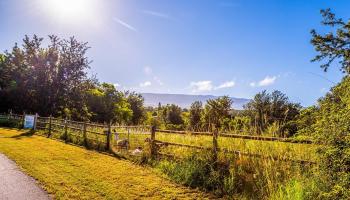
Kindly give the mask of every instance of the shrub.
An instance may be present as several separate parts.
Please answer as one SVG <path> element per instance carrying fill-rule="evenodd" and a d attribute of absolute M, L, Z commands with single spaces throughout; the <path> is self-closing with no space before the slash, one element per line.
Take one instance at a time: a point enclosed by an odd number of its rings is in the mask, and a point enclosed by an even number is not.
<path fill-rule="evenodd" d="M 0 119 L 0 126 L 3 127 L 19 128 L 21 128 L 21 122 L 19 120 L 13 119 L 2 119 L 4 118 Z"/>
<path fill-rule="evenodd" d="M 318 198 L 327 199 L 350 199 L 350 117 L 350 77 L 345 77 L 342 82 L 333 88 L 330 93 L 327 94 L 325 98 L 321 99 L 319 103 L 319 112 L 317 116 L 317 120 L 314 126 L 316 139 L 322 145 L 319 150 L 322 162 L 321 163 L 321 173 L 319 177 L 322 190 Z"/>

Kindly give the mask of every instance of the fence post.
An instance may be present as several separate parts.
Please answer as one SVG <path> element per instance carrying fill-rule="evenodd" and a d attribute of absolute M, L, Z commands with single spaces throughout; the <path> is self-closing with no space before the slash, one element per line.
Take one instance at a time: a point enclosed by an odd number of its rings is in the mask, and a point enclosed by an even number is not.
<path fill-rule="evenodd" d="M 130 129 L 129 127 L 127 132 L 128 134 L 128 140 L 127 138 L 128 142 L 127 149 L 129 149 L 130 143 Z"/>
<path fill-rule="evenodd" d="M 34 127 L 33 128 L 35 132 L 37 128 L 37 126 L 38 114 L 36 112 L 34 120 Z"/>
<path fill-rule="evenodd" d="M 218 140 L 217 142 L 218 138 L 218 130 L 216 127 L 213 132 L 213 162 L 216 163 L 218 156 Z"/>
<path fill-rule="evenodd" d="M 109 151 L 110 149 L 110 142 L 111 128 L 111 123 L 112 122 L 108 123 L 108 127 L 106 137 L 106 150 Z"/>
<path fill-rule="evenodd" d="M 65 118 L 64 123 L 64 139 L 67 144 L 68 141 L 68 127 L 67 118 Z"/>
<path fill-rule="evenodd" d="M 52 117 L 50 114 L 49 119 L 49 126 L 48 137 L 47 135 L 48 138 L 51 137 L 52 121 Z"/>
<path fill-rule="evenodd" d="M 152 126 L 151 129 L 151 139 L 150 143 L 151 151 L 151 157 L 153 157 L 154 158 L 157 154 L 157 150 L 155 141 L 156 131 L 156 126 Z"/>
<path fill-rule="evenodd" d="M 87 142 L 86 129 L 86 123 L 84 120 L 83 127 L 83 131 L 84 145 L 86 148 L 88 146 Z"/>
<path fill-rule="evenodd" d="M 22 126 L 21 126 L 24 130 L 25 122 L 25 112 L 23 112 L 22 121 Z"/>

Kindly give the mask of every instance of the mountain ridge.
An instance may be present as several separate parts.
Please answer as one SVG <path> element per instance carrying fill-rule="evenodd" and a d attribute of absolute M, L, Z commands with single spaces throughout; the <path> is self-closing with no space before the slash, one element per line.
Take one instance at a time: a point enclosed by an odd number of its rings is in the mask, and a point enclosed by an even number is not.
<path fill-rule="evenodd" d="M 157 93 L 141 93 L 141 94 L 144 98 L 145 102 L 145 106 L 157 107 L 160 102 L 162 105 L 171 104 L 175 104 L 183 108 L 189 108 L 191 104 L 195 101 L 201 101 L 204 105 L 208 99 L 214 99 L 219 97 L 221 96 L 209 95 L 201 95 L 179 94 Z M 233 105 L 231 106 L 235 109 L 239 109 L 239 110 L 243 109 L 243 105 L 249 102 L 251 100 L 246 98 L 245 98 L 230 97 L 233 101 Z"/>

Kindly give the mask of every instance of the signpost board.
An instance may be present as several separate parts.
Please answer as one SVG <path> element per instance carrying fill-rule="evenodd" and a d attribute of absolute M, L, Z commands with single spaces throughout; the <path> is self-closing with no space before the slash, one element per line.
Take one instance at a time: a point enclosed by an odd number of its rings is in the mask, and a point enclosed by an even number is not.
<path fill-rule="evenodd" d="M 24 129 L 34 129 L 35 121 L 35 115 L 25 115 L 24 120 Z"/>

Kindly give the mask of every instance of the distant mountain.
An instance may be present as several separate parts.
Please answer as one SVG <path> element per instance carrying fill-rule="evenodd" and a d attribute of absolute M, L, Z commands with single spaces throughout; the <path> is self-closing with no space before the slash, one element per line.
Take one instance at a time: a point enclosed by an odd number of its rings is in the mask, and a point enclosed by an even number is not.
<path fill-rule="evenodd" d="M 204 103 L 202 104 L 205 104 L 207 100 L 216 98 L 219 96 L 207 95 L 197 95 L 175 94 L 167 94 L 147 93 L 141 93 L 144 98 L 145 102 L 145 106 L 148 106 L 157 107 L 159 102 L 163 105 L 170 104 L 174 104 L 178 105 L 183 108 L 189 108 L 191 104 L 195 101 L 200 101 Z M 233 108 L 236 109 L 243 109 L 243 105 L 249 102 L 250 100 L 251 99 L 240 98 L 230 97 L 233 101 Z"/>

